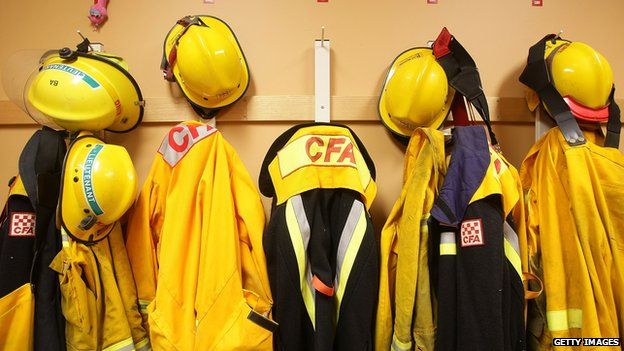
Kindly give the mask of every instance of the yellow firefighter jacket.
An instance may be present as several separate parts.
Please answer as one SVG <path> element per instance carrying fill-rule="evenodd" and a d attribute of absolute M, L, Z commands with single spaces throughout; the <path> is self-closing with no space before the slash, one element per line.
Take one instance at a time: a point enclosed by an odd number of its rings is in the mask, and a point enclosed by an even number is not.
<path fill-rule="evenodd" d="M 529 304 L 528 341 L 533 350 L 552 350 L 552 338 L 611 338 L 624 337 L 624 155 L 617 149 L 598 146 L 595 142 L 598 138 L 597 133 L 586 131 L 587 144 L 570 147 L 558 129 L 554 128 L 532 147 L 521 168 L 523 186 L 527 192 L 527 236 L 529 264 L 531 271 L 542 279 L 544 284 L 544 295 Z M 594 348 L 555 347 L 554 350 L 589 350 Z M 620 347 L 599 347 L 600 350 L 620 350 Z"/>
<path fill-rule="evenodd" d="M 142 326 L 133 278 L 123 241 L 121 224 L 117 223 L 107 237 L 93 245 L 87 245 L 71 240 L 62 229 L 63 248 L 49 266 L 59 274 L 63 314 L 66 320 L 65 333 L 68 351 L 88 350 L 105 351 L 145 351 L 150 350 L 149 340 Z"/>
<path fill-rule="evenodd" d="M 172 128 L 164 139 L 130 217 L 126 234 L 126 244 L 136 283 L 143 314 L 148 324 L 153 350 L 272 350 L 272 333 L 277 324 L 270 319 L 271 298 L 262 241 L 265 218 L 258 191 L 234 149 L 216 129 L 202 123 L 189 121 Z"/>
<path fill-rule="evenodd" d="M 420 349 L 433 350 L 435 338 L 435 327 L 433 299 L 430 283 L 428 260 L 429 235 L 427 222 L 446 169 L 443 133 L 437 130 L 422 128 L 415 131 L 407 148 L 404 165 L 404 184 L 400 197 L 392 209 L 381 234 L 380 288 L 375 333 L 375 350 L 379 351 Z M 410 216 L 403 216 L 404 209 L 409 209 Z"/>
<path fill-rule="evenodd" d="M 28 275 L 31 265 L 33 249 L 34 232 L 25 232 L 14 229 L 14 216 L 34 215 L 34 211 L 28 199 L 26 191 L 20 177 L 17 177 L 10 188 L 6 206 L 1 216 L 0 241 L 0 264 L 5 272 L 1 275 L 3 279 L 0 283 L 2 290 L 2 296 L 0 296 L 0 350 L 19 350 L 30 351 L 34 349 L 34 321 L 35 301 Z M 22 225 L 15 229 L 28 228 L 34 231 L 34 223 Z M 14 243 L 8 243 L 9 239 Z"/>

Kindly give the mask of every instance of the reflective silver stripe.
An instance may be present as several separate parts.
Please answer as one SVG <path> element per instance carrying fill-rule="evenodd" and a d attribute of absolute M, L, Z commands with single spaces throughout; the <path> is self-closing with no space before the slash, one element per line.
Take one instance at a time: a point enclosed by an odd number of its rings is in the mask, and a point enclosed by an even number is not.
<path fill-rule="evenodd" d="M 134 351 L 135 347 L 132 338 L 129 338 L 114 344 L 108 347 L 103 349 L 103 351 Z"/>
<path fill-rule="evenodd" d="M 134 351 L 135 349 L 133 344 L 129 344 L 131 345 L 127 345 L 121 348 L 114 350 L 117 351 Z"/>
<path fill-rule="evenodd" d="M 407 343 L 403 343 L 399 341 L 396 337 L 397 336 L 393 336 L 391 347 L 393 351 L 410 351 L 412 347 L 412 342 Z"/>
<path fill-rule="evenodd" d="M 148 305 L 152 302 L 151 301 L 141 300 L 139 300 L 139 309 L 141 313 L 145 314 L 148 312 L 147 309 Z"/>
<path fill-rule="evenodd" d="M 451 232 L 443 232 L 440 237 L 439 252 L 440 256 L 456 255 L 457 253 L 456 237 L 455 233 Z"/>
<path fill-rule="evenodd" d="M 451 232 L 442 232 L 441 234 L 440 243 L 443 244 L 455 244 L 456 242 L 456 240 L 455 233 Z"/>
<path fill-rule="evenodd" d="M 301 196 L 298 195 L 291 198 L 291 200 L 295 214 L 303 240 L 305 250 L 307 253 L 307 248 L 309 243 L 310 237 L 310 228 L 305 211 L 302 200 Z"/>
<path fill-rule="evenodd" d="M 355 231 L 356 226 L 361 215 L 362 211 L 364 211 L 364 205 L 359 201 L 355 200 L 352 205 L 343 229 L 339 243 L 337 254 L 335 284 L 334 288 L 337 290 L 340 283 L 340 274 L 342 266 L 346 253 L 347 249 Z"/>
<path fill-rule="evenodd" d="M 149 342 L 149 340 L 145 345 L 136 348 L 136 351 L 146 351 L 151 350 L 151 346 Z M 138 345 L 141 343 L 136 344 Z"/>
<path fill-rule="evenodd" d="M 305 253 L 306 257 L 305 263 L 306 267 L 306 278 L 308 286 L 314 298 L 315 296 L 315 290 L 312 283 L 313 277 L 312 279 L 311 267 L 307 255 L 307 250 L 310 239 L 311 230 L 306 214 L 301 195 L 296 195 L 290 199 L 297 221 L 302 238 Z"/>
<path fill-rule="evenodd" d="M 70 244 L 69 238 L 67 233 L 63 227 L 61 228 L 62 246 L 62 247 L 69 248 Z"/>
<path fill-rule="evenodd" d="M 520 254 L 519 239 L 517 234 L 509 224 L 505 220 L 504 227 L 504 236 L 508 241 L 514 249 L 519 256 Z"/>

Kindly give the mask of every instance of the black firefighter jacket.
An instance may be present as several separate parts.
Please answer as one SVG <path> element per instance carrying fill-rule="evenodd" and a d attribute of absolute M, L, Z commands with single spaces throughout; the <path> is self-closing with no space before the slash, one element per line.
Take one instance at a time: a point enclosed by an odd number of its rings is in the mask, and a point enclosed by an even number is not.
<path fill-rule="evenodd" d="M 274 299 L 274 317 L 280 326 L 274 342 L 276 350 L 295 351 L 320 350 L 360 351 L 371 350 L 378 285 L 378 248 L 368 210 L 376 193 L 374 165 L 361 142 L 351 130 L 343 126 L 328 124 L 306 124 L 293 127 L 279 137 L 271 147 L 264 161 L 260 177 L 260 188 L 263 195 L 275 198 L 269 224 L 264 236 L 264 242 L 270 283 Z"/>

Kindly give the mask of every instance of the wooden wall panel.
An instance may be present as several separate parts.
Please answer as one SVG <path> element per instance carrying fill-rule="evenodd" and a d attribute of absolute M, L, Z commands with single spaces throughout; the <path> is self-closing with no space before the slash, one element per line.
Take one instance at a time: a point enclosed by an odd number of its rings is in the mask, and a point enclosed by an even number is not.
<path fill-rule="evenodd" d="M 109 8 L 111 18 L 99 32 L 91 32 L 86 16 L 91 2 L 70 0 L 40 1 L 1 0 L 0 6 L 0 80 L 9 56 L 17 50 L 58 48 L 75 45 L 79 39 L 74 30 L 79 29 L 93 40 L 103 42 L 107 51 L 125 57 L 147 100 L 146 124 L 126 135 L 107 135 L 108 141 L 125 145 L 130 151 L 142 182 L 147 173 L 156 149 L 167 129 L 176 122 L 195 117 L 175 88 L 163 81 L 159 67 L 164 36 L 177 19 L 188 14 L 212 14 L 225 20 L 234 28 L 248 60 L 252 75 L 251 85 L 244 100 L 225 112 L 217 126 L 236 148 L 255 180 L 265 152 L 274 138 L 296 122 L 312 119 L 313 69 L 313 40 L 320 36 L 320 26 L 326 26 L 326 37 L 332 40 L 332 110 L 334 119 L 351 125 L 363 140 L 374 159 L 378 170 L 379 193 L 373 209 L 376 225 L 380 226 L 399 193 L 403 151 L 377 121 L 376 100 L 388 65 L 397 54 L 409 47 L 422 46 L 435 37 L 443 26 L 448 26 L 475 58 L 481 73 L 485 92 L 489 97 L 496 131 L 506 156 L 518 166 L 533 141 L 532 117 L 523 105 L 524 89 L 517 79 L 526 59 L 528 47 L 546 33 L 564 29 L 566 37 L 587 42 L 602 52 L 612 64 L 616 82 L 624 82 L 624 41 L 613 39 L 624 37 L 624 26 L 620 25 L 624 2 L 617 0 L 592 1 L 582 0 L 545 0 L 542 8 L 531 7 L 531 0 L 440 0 L 438 5 L 427 5 L 425 0 L 359 1 L 337 0 L 321 3 L 311 0 L 215 0 L 216 4 L 204 4 L 202 0 L 112 1 Z M 0 162 L 0 185 L 17 171 L 17 156 L 36 126 L 16 107 L 7 101 L 6 91 L 0 85 Z M 6 197 L 6 188 L 0 186 L 0 198 Z"/>

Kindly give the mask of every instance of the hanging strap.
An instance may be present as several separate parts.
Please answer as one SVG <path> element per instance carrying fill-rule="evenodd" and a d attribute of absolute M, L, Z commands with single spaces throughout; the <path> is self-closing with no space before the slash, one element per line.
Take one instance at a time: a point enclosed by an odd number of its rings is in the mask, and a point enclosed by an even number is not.
<path fill-rule="evenodd" d="M 547 109 L 550 115 L 555 121 L 568 144 L 573 146 L 586 144 L 586 140 L 570 108 L 552 83 L 548 70 L 548 66 L 544 57 L 547 41 L 555 42 L 559 37 L 554 34 L 548 34 L 529 49 L 527 64 L 519 79 L 523 84 L 536 91 L 540 99 Z M 605 147 L 619 147 L 619 136 L 621 127 L 620 116 L 620 110 L 614 100 L 614 95 L 615 87 L 611 92 L 609 104 L 609 118 L 607 126 L 607 134 L 605 140 Z"/>
<path fill-rule="evenodd" d="M 522 73 L 519 80 L 530 88 L 536 91 L 540 99 L 546 106 L 549 112 L 559 127 L 568 144 L 572 146 L 585 144 L 586 140 L 574 116 L 565 102 L 550 80 L 548 70 L 547 64 L 544 58 L 546 43 L 550 40 L 554 41 L 558 36 L 550 33 L 530 48 L 526 67 Z"/>
<path fill-rule="evenodd" d="M 605 139 L 605 147 L 619 148 L 620 136 L 621 128 L 620 111 L 619 107 L 615 101 L 615 87 L 613 87 L 610 95 L 609 108 L 609 117 L 607 125 L 607 131 Z"/>
<path fill-rule="evenodd" d="M 433 51 L 437 61 L 441 65 L 445 72 L 450 85 L 462 96 L 475 107 L 486 125 L 493 145 L 497 145 L 498 143 L 491 126 L 489 108 L 482 86 L 478 69 L 475 62 L 466 50 L 449 31 L 445 26 L 433 44 Z"/>
<path fill-rule="evenodd" d="M 24 148 L 19 159 L 19 173 L 30 201 L 36 213 L 36 221 L 35 225 L 36 241 L 35 254 L 31 267 L 30 280 L 32 285 L 36 275 L 40 253 L 45 243 L 46 237 L 43 233 L 47 232 L 50 221 L 55 220 L 56 207 L 58 200 L 60 184 L 60 175 L 62 164 L 66 151 L 66 147 L 64 139 L 66 133 L 54 131 L 48 127 L 44 127 L 33 135 Z"/>

